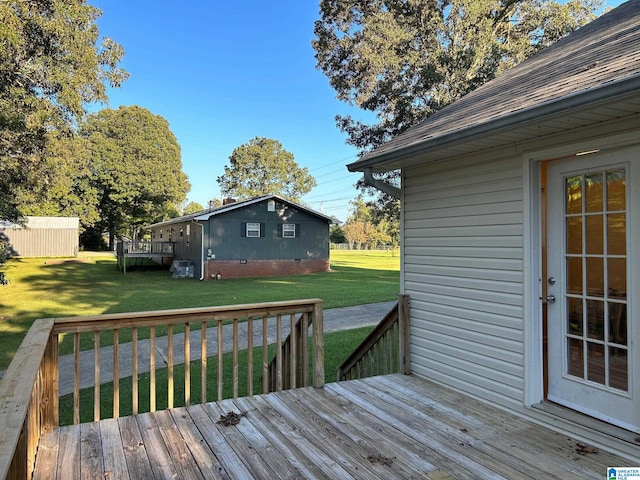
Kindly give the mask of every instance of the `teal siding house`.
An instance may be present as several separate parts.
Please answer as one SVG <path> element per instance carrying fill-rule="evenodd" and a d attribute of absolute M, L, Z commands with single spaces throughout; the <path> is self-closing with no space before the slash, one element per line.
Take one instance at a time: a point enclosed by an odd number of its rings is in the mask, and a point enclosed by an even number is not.
<path fill-rule="evenodd" d="M 302 274 L 329 271 L 329 226 L 337 220 L 276 195 L 268 195 L 240 201 L 227 200 L 224 205 L 148 226 L 153 242 L 174 242 L 174 260 L 192 263 L 196 278 L 207 279 L 267 276 Z"/>

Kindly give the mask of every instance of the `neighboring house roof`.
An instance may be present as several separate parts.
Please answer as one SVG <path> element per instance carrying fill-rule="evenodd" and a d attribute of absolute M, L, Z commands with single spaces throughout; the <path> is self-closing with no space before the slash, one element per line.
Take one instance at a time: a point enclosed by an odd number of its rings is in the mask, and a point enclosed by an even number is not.
<path fill-rule="evenodd" d="M 152 228 L 169 225 L 193 221 L 207 221 L 214 216 L 261 202 L 273 199 L 290 205 L 300 210 L 316 216 L 331 223 L 337 223 L 336 219 L 286 199 L 277 195 L 272 194 L 234 202 L 222 206 L 204 210 L 165 221 L 150 225 L 145 228 Z"/>
<path fill-rule="evenodd" d="M 79 228 L 79 217 L 54 217 L 32 216 L 25 216 L 25 221 L 24 225 L 17 223 L 0 220 L 0 228 L 20 229 L 24 228 L 33 229 L 75 229 Z"/>
<path fill-rule="evenodd" d="M 371 168 L 375 171 L 385 171 L 511 144 L 627 116 L 636 115 L 640 112 L 640 0 L 631 0 L 593 21 L 412 127 L 348 166 L 349 171 L 360 171 Z"/>

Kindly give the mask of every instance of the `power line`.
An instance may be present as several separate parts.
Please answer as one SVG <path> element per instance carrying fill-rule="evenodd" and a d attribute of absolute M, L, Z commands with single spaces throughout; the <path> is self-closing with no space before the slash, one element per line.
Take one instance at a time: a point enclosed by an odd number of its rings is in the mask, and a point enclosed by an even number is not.
<path fill-rule="evenodd" d="M 308 201 L 305 203 L 314 203 L 312 204 L 321 203 L 325 203 L 341 201 L 350 200 L 352 200 L 356 197 L 342 197 L 344 198 L 326 199 L 320 200 Z"/>
<path fill-rule="evenodd" d="M 345 162 L 347 160 L 353 159 L 359 157 L 357 156 L 359 155 L 355 154 L 335 161 L 333 162 L 309 169 L 309 172 L 311 172 L 325 168 L 336 164 Z"/>

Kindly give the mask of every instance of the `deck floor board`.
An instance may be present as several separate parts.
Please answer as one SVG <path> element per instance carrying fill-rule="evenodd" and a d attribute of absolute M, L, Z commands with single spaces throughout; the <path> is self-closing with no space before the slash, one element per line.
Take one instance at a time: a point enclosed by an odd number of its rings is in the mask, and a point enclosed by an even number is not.
<path fill-rule="evenodd" d="M 603 479 L 607 466 L 624 465 L 624 460 L 602 451 L 579 456 L 575 452 L 577 441 L 465 396 L 411 376 L 390 375 L 327 385 L 322 389 L 305 388 L 174 409 L 58 429 L 42 438 L 34 478 L 105 478 L 266 479 L 397 479 L 418 478 L 436 480 L 515 479 Z M 218 421 L 230 410 L 242 414 L 238 424 L 226 425 Z"/>

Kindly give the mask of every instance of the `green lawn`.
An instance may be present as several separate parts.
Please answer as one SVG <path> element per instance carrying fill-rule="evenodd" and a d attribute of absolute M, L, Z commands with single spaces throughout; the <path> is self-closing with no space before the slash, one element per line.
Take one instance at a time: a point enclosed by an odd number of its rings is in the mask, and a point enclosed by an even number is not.
<path fill-rule="evenodd" d="M 395 300 L 399 291 L 399 257 L 397 253 L 372 251 L 337 251 L 331 251 L 331 272 L 299 276 L 244 279 L 227 279 L 201 282 L 196 279 L 174 279 L 164 270 L 131 270 L 125 275 L 116 270 L 115 257 L 98 253 L 83 252 L 78 259 L 11 259 L 2 268 L 11 283 L 0 287 L 0 370 L 5 370 L 34 319 L 42 318 L 221 305 L 312 298 L 323 298 L 324 309 L 384 301 Z"/>

